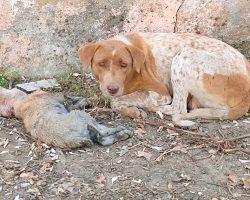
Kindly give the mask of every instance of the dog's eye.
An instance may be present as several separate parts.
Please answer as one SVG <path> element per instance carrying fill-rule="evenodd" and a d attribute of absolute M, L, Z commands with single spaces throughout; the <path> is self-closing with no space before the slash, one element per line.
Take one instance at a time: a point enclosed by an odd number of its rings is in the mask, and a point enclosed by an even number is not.
<path fill-rule="evenodd" d="M 127 68 L 127 63 L 121 63 L 121 65 L 120 63 L 121 67 L 125 68 L 126 66 Z"/>
<path fill-rule="evenodd" d="M 101 67 L 105 67 L 105 63 L 104 62 L 100 62 L 97 64 Z"/>

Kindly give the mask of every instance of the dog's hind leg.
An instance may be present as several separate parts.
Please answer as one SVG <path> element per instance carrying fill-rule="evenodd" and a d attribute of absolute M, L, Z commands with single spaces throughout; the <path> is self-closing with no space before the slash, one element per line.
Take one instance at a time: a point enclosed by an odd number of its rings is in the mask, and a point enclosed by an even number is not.
<path fill-rule="evenodd" d="M 196 109 L 192 110 L 188 113 L 178 114 L 173 115 L 173 122 L 177 125 L 183 127 L 189 127 L 195 125 L 195 122 L 188 120 L 191 119 L 195 119 L 199 118 L 208 119 L 223 119 L 227 118 L 228 112 L 228 110 L 227 109 L 217 108 L 199 108 L 201 109 Z"/>

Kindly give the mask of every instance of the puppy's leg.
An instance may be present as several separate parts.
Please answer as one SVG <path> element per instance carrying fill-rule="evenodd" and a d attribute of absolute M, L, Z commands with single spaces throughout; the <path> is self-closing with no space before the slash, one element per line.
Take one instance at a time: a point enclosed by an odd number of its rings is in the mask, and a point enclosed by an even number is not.
<path fill-rule="evenodd" d="M 129 130 L 128 130 L 121 126 L 119 126 L 115 128 L 109 128 L 99 124 L 98 125 L 96 124 L 93 125 L 89 123 L 87 128 L 89 132 L 91 140 L 94 142 L 96 142 L 104 146 L 113 144 L 114 143 L 118 141 L 120 141 L 128 139 L 130 137 L 131 137 L 132 132 Z"/>
<path fill-rule="evenodd" d="M 87 98 L 70 96 L 64 95 L 65 101 L 63 102 L 65 106 L 67 109 L 68 110 L 76 110 L 78 109 L 83 110 L 87 107 L 89 107 L 93 106 L 93 100 Z"/>

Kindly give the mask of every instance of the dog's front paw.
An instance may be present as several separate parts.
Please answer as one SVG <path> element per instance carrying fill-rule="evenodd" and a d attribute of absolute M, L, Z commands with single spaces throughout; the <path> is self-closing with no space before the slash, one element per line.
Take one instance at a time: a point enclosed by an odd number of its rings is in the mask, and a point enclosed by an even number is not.
<path fill-rule="evenodd" d="M 134 119 L 138 119 L 142 118 L 143 119 L 147 118 L 147 113 L 145 111 L 134 106 L 133 107 L 129 107 L 123 106 L 125 107 L 121 107 L 119 111 L 123 113 L 121 114 L 123 114 L 129 117 Z"/>
<path fill-rule="evenodd" d="M 197 128 L 197 123 L 196 123 L 192 121 L 183 119 L 183 115 L 181 114 L 176 114 L 174 115 L 173 115 L 172 119 L 174 124 L 178 126 L 183 128 L 187 128 L 192 130 L 196 130 L 198 127 Z"/>
<path fill-rule="evenodd" d="M 173 115 L 177 114 L 181 112 L 179 108 L 176 108 L 171 105 L 165 105 L 157 107 L 157 111 L 160 111 L 164 114 L 169 115 Z"/>

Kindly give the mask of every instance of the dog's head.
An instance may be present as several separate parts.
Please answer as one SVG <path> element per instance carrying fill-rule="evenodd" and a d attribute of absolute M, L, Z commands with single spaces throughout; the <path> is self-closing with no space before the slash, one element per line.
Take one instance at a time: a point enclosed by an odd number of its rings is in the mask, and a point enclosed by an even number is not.
<path fill-rule="evenodd" d="M 84 68 L 91 67 L 93 73 L 96 78 L 100 83 L 100 88 L 103 94 L 108 97 L 120 96 L 126 93 L 126 83 L 128 83 L 136 73 L 140 73 L 140 71 L 144 64 L 145 60 L 145 56 L 142 50 L 138 48 L 124 43 L 118 40 L 108 40 L 99 42 L 85 45 L 79 49 L 79 56 Z"/>

